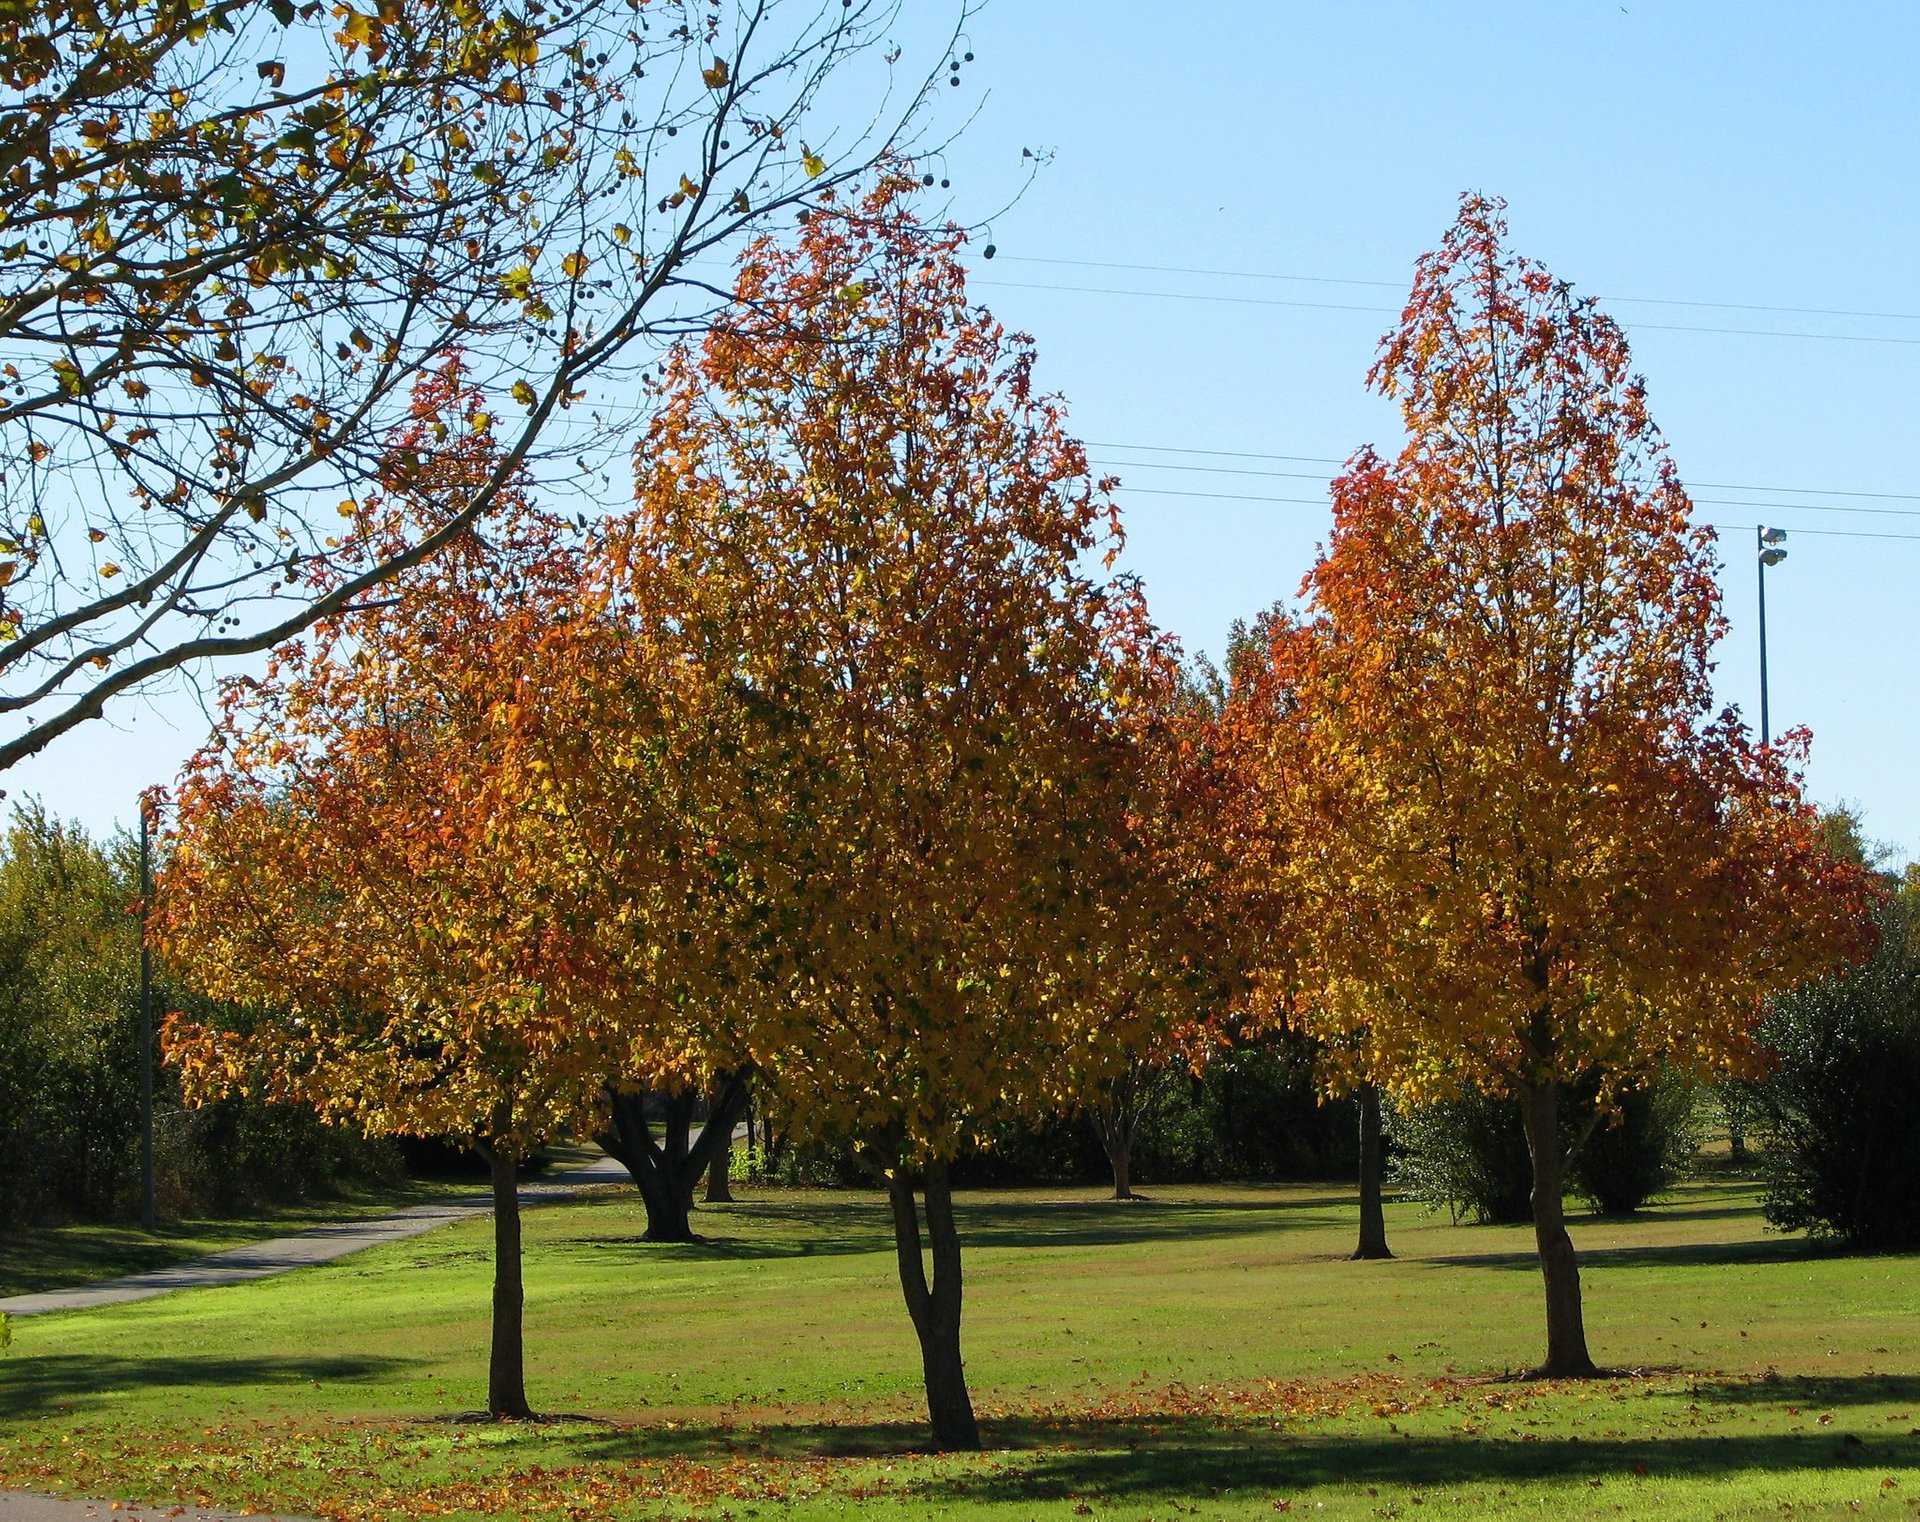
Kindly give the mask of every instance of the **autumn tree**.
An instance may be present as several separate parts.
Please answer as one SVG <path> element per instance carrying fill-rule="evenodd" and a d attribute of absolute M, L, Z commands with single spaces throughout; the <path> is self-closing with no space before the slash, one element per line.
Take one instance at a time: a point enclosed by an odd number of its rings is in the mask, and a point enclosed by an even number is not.
<path fill-rule="evenodd" d="M 238 1090 L 311 1105 L 326 1119 L 351 1120 L 370 1133 L 462 1137 L 490 1163 L 495 1208 L 495 1273 L 488 1409 L 499 1416 L 529 1416 L 523 1377 L 518 1165 L 557 1130 L 596 1113 L 605 1074 L 625 1060 L 590 1014 L 602 981 L 570 906 L 568 865 L 548 855 L 539 772 L 524 768 L 506 737 L 535 684 L 542 637 L 573 611 L 581 579 L 579 546 L 560 525 L 513 500 L 496 525 L 398 579 L 388 595 L 319 624 L 311 640 L 278 652 L 263 679 L 228 684 L 217 731 L 180 780 L 153 927 L 162 953 L 190 986 L 219 999 L 270 1011 L 240 1030 L 170 1018 L 165 1045 L 190 1101 Z M 431 451 L 437 473 L 476 482 L 497 470 L 496 447 L 473 392 L 453 366 L 416 387 L 417 419 L 393 441 L 401 457 Z M 365 553 L 381 556 L 413 535 L 421 507 L 403 490 L 369 508 L 380 536 Z"/>
<path fill-rule="evenodd" d="M 650 1242 L 695 1242 L 691 1218 L 694 1190 L 703 1173 L 727 1167 L 732 1130 L 747 1110 L 751 1069 L 745 1066 L 713 1073 L 704 1079 L 682 1080 L 665 1087 L 652 1087 L 629 1076 L 613 1075 L 609 1081 L 604 1121 L 594 1135 L 596 1142 L 627 1169 L 641 1195 L 647 1221 L 644 1237 Z M 658 1137 L 647 1111 L 651 1100 L 663 1110 Z M 704 1098 L 706 1116 L 695 1129 L 696 1110 Z M 702 1023 L 696 1018 L 687 1028 L 696 1029 Z M 709 1203 L 718 1197 L 709 1185 Z"/>
<path fill-rule="evenodd" d="M 565 5 L 432 0 L 25 0 L 0 8 L 0 709 L 0 771 L 101 712 L 112 698 L 192 661 L 263 651 L 434 553 L 498 506 L 510 482 L 577 480 L 629 409 L 596 404 L 594 386 L 653 358 L 656 342 L 699 325 L 720 298 L 699 267 L 760 225 L 858 173 L 915 127 L 947 55 L 903 80 L 890 0 L 587 0 Z M 388 449 L 420 378 L 458 350 L 498 444 L 485 474 L 455 477 Z M 371 483 L 402 479 L 416 511 L 367 556 Z"/>
<path fill-rule="evenodd" d="M 1408 442 L 1391 463 L 1363 450 L 1333 484 L 1334 534 L 1303 586 L 1303 616 L 1270 615 L 1236 661 L 1229 710 L 1256 805 L 1239 823 L 1262 840 L 1260 885 L 1292 932 L 1260 971 L 1267 1008 L 1288 1009 L 1355 1081 L 1416 1101 L 1468 1084 L 1520 1099 L 1533 1167 L 1532 1210 L 1548 1308 L 1545 1375 L 1591 1375 L 1575 1254 L 1564 1222 L 1561 1111 L 1570 1087 L 1597 1087 L 1603 1107 L 1660 1072 L 1707 1073 L 1747 1065 L 1759 1001 L 1855 952 L 1865 932 L 1861 874 L 1828 854 L 1792 769 L 1805 735 L 1773 749 L 1752 746 L 1736 714 L 1713 712 L 1711 652 L 1723 629 L 1710 530 L 1697 528 L 1617 326 L 1540 267 L 1505 250 L 1501 203 L 1470 195 L 1440 248 L 1421 261 L 1401 325 L 1386 339 L 1369 381 L 1401 407 Z"/>
<path fill-rule="evenodd" d="M 979 1446 L 961 1355 L 962 1274 L 948 1168 L 958 1148 L 997 1120 L 1067 1107 L 1095 1072 L 1123 1063 L 1134 1017 L 1110 989 L 1125 948 L 1156 900 L 1128 821 L 1137 781 L 1133 740 L 1118 716 L 1167 663 L 1132 587 L 1098 573 L 1100 553 L 1117 543 L 1116 513 L 1054 401 L 1034 389 L 1032 349 L 968 303 L 956 230 L 919 224 L 897 174 L 857 201 L 817 206 L 792 246 L 756 243 L 741 264 L 732 311 L 700 346 L 676 350 L 664 368 L 655 420 L 638 452 L 640 505 L 628 559 L 655 626 L 685 631 L 730 762 L 731 799 L 705 844 L 720 942 L 738 965 L 723 1007 L 748 1030 L 755 1067 L 782 1097 L 794 1137 L 841 1137 L 886 1180 L 902 1288 L 920 1344 L 934 1441 L 944 1449 Z"/>
<path fill-rule="evenodd" d="M 1133 924 L 1130 940 L 1108 971 L 1105 987 L 1135 1031 L 1122 1063 L 1097 1070 L 1081 1106 L 1110 1163 L 1114 1201 L 1133 1200 L 1132 1161 L 1143 1123 L 1176 1083 L 1191 1080 L 1233 1042 L 1234 1008 L 1242 977 L 1239 942 L 1223 925 L 1223 888 L 1232 876 L 1215 823 L 1229 776 L 1218 747 L 1218 714 L 1224 691 L 1217 670 L 1203 658 L 1185 670 L 1164 663 L 1144 668 L 1138 696 L 1117 713 L 1133 752 L 1133 804 L 1126 822 L 1144 879 L 1151 883 L 1155 912 Z"/>

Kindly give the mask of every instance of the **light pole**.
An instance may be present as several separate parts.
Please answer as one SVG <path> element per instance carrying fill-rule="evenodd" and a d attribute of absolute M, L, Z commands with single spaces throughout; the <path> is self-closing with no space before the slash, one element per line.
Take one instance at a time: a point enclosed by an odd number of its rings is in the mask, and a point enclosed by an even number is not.
<path fill-rule="evenodd" d="M 141 1200 L 141 1222 L 144 1229 L 152 1231 L 156 1223 L 154 1143 L 153 1025 L 151 993 L 151 957 L 147 932 L 147 918 L 152 889 L 150 853 L 151 802 L 144 796 L 140 801 L 140 1066 L 142 1195 Z"/>
<path fill-rule="evenodd" d="M 1760 676 L 1760 727 L 1763 746 L 1770 744 L 1770 722 L 1768 692 L 1768 674 L 1765 589 L 1767 568 L 1778 564 L 1786 558 L 1788 552 L 1779 546 L 1786 536 L 1786 530 L 1757 526 L 1756 531 Z"/>

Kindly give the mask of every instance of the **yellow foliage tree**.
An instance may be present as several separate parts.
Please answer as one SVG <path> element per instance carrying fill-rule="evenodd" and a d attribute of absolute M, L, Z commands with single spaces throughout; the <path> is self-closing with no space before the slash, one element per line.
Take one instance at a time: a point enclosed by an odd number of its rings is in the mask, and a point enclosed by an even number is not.
<path fill-rule="evenodd" d="M 1116 513 L 1053 401 L 1033 389 L 1031 348 L 967 303 L 957 232 L 919 225 L 896 175 L 852 206 L 824 197 L 791 249 L 758 243 L 741 264 L 734 315 L 666 362 L 653 425 L 638 452 L 640 507 L 614 598 L 633 598 L 647 627 L 680 631 L 687 673 L 711 714 L 700 742 L 726 763 L 689 769 L 719 780 L 726 802 L 702 809 L 712 965 L 736 968 L 726 993 L 758 1066 L 783 1092 L 797 1135 L 846 1139 L 888 1182 L 903 1290 L 921 1345 L 934 1439 L 943 1448 L 979 1445 L 960 1357 L 961 1269 L 947 1167 L 957 1152 L 996 1120 L 1068 1106 L 1093 1072 L 1123 1064 L 1140 1014 L 1111 987 L 1160 904 L 1134 821 L 1146 787 L 1124 714 L 1172 669 L 1131 584 L 1089 574 L 1117 537 Z"/>

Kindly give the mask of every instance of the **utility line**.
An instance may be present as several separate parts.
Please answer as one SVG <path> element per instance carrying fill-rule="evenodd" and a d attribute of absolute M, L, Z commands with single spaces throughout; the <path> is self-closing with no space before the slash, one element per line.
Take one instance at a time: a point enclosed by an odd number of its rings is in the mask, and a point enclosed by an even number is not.
<path fill-rule="evenodd" d="M 1408 282 L 1142 264 L 1009 254 L 1003 252 L 997 256 L 1004 261 L 1088 268 L 1313 284 L 1346 285 L 1399 290 L 1408 290 Z M 1800 307 L 1796 306 L 1607 295 L 1597 295 L 1596 301 L 1735 311 L 1757 311 L 1788 315 L 1808 315 L 1920 322 L 1920 313 L 1886 312 Z"/>
<path fill-rule="evenodd" d="M 1920 518 L 1920 508 L 1896 508 L 1784 502 L 1775 502 L 1693 496 L 1691 500 L 1700 505 L 1749 507 L 1777 511 L 1841 513 Z M 1095 460 L 1089 462 L 1110 469 L 1140 468 L 1214 475 L 1249 476 L 1267 479 L 1316 480 L 1327 481 L 1328 477 L 1311 473 L 1261 470 L 1239 467 L 1207 466 L 1149 461 Z"/>
<path fill-rule="evenodd" d="M 1381 315 L 1397 315 L 1393 308 L 1267 298 L 1089 287 L 1061 284 L 975 279 L 969 283 L 977 286 L 1123 297 L 1289 308 L 1366 312 Z M 1920 337 L 1907 338 L 1886 336 L 1737 328 L 1694 325 L 1633 322 L 1620 325 L 1630 331 L 1661 331 L 1733 336 L 1750 336 L 1920 347 Z"/>
<path fill-rule="evenodd" d="M 1346 460 L 1329 457 L 1314 457 L 1275 453 L 1142 444 L 1085 441 L 1085 448 L 1104 450 L 1112 449 L 1151 453 L 1164 453 L 1223 458 L 1238 458 L 1299 463 L 1346 464 Z M 1730 490 L 1795 495 L 1841 496 L 1873 500 L 1906 501 L 1920 502 L 1920 493 L 1873 492 L 1825 488 L 1783 487 L 1750 484 L 1697 481 L 1688 485 L 1713 490 Z M 1122 463 L 1148 465 L 1153 462 L 1135 461 Z"/>
<path fill-rule="evenodd" d="M 1301 505 L 1325 508 L 1331 505 L 1324 499 L 1307 499 L 1248 494 L 1199 492 L 1160 488 L 1130 487 L 1122 485 L 1120 495 L 1155 495 L 1203 500 L 1219 500 L 1286 505 Z M 1792 531 L 1795 535 L 1858 538 L 1920 542 L 1920 534 L 1904 534 L 1868 531 L 1827 530 L 1797 528 Z M 1747 524 L 1702 523 L 1720 532 L 1752 532 L 1756 525 Z"/>

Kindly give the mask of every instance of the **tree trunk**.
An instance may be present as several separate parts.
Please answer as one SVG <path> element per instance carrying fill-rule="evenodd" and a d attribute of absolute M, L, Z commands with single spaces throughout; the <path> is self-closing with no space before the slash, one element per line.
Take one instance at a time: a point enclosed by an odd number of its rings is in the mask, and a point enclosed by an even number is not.
<path fill-rule="evenodd" d="M 1560 1146 L 1558 1119 L 1559 1085 L 1549 1082 L 1526 1085 L 1521 1095 L 1533 1177 L 1531 1203 L 1546 1300 L 1548 1341 L 1546 1361 L 1535 1373 L 1548 1378 L 1591 1377 L 1598 1373 L 1586 1346 L 1577 1258 L 1564 1222 L 1563 1191 L 1565 1160 Z"/>
<path fill-rule="evenodd" d="M 1124 1145 L 1114 1145 L 1107 1148 L 1114 1181 L 1112 1199 L 1118 1201 L 1137 1199 L 1130 1187 L 1131 1148 Z"/>
<path fill-rule="evenodd" d="M 730 1172 L 732 1160 L 731 1127 L 729 1123 L 727 1133 L 721 1135 L 708 1167 L 705 1199 L 705 1203 L 731 1203 L 734 1199 L 730 1190 Z"/>
<path fill-rule="evenodd" d="M 523 1320 L 524 1298 L 521 1253 L 521 1227 L 517 1189 L 517 1159 L 511 1147 L 496 1143 L 485 1148 L 490 1167 L 494 1210 L 494 1275 L 488 1409 L 496 1417 L 531 1419 L 532 1414 L 525 1395 L 523 1357 Z"/>
<path fill-rule="evenodd" d="M 920 1342 L 933 1445 L 938 1451 L 979 1450 L 982 1443 L 965 1381 L 960 1342 L 962 1285 L 960 1245 L 954 1223 L 947 1164 L 937 1161 L 928 1165 L 922 1181 L 928 1238 L 932 1249 L 933 1277 L 930 1285 L 926 1276 L 913 1180 L 899 1169 L 889 1175 L 887 1186 L 895 1229 L 899 1274 L 906 1303 Z"/>
<path fill-rule="evenodd" d="M 722 1137 L 729 1137 L 747 1093 L 748 1071 L 744 1069 L 720 1076 L 707 1120 L 696 1139 L 689 1141 L 695 1097 L 691 1092 L 669 1097 L 662 1137 L 656 1140 L 645 1112 L 647 1094 L 642 1090 L 614 1090 L 609 1093 L 609 1124 L 596 1134 L 595 1141 L 626 1168 L 642 1196 L 647 1218 L 645 1241 L 690 1243 L 698 1240 L 691 1226 L 694 1190 L 702 1172 L 707 1170 Z"/>
<path fill-rule="evenodd" d="M 1358 1090 L 1359 1128 L 1359 1239 L 1352 1260 L 1392 1259 L 1386 1236 L 1382 1194 L 1383 1155 L 1380 1090 L 1368 1083 Z"/>

